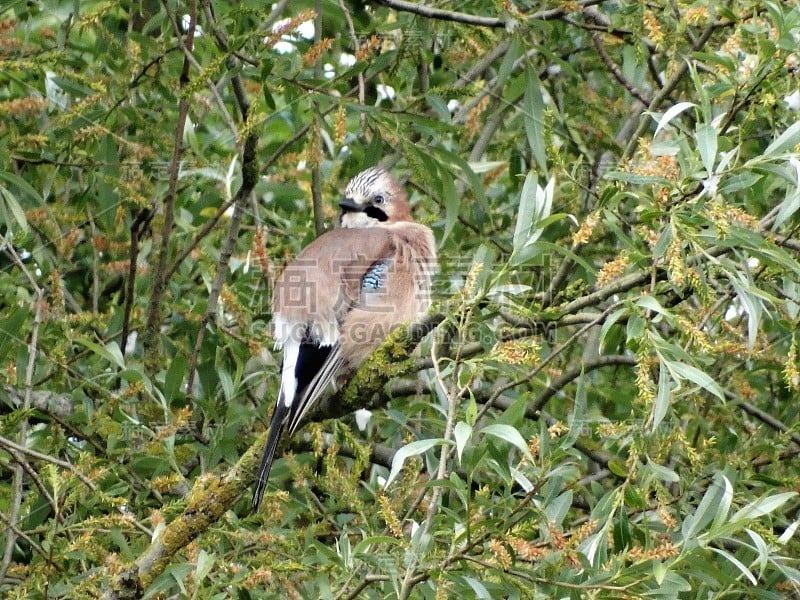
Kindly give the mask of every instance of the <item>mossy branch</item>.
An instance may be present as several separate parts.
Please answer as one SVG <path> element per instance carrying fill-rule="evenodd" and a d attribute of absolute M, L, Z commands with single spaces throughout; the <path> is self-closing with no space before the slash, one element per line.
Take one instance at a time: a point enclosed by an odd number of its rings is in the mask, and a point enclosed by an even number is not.
<path fill-rule="evenodd" d="M 106 591 L 104 597 L 111 600 L 140 597 L 147 588 L 168 566 L 173 556 L 205 532 L 232 507 L 253 481 L 266 439 L 265 433 L 259 437 L 232 468 L 221 474 L 198 478 L 187 500 L 187 506 L 179 517 L 167 525 L 150 546 L 133 564 L 119 574 L 112 588 Z M 422 338 L 444 320 L 444 315 L 430 313 L 418 321 L 401 327 L 391 334 L 342 389 L 324 401 L 309 417 L 308 421 L 319 421 L 344 415 L 360 408 L 375 408 L 385 405 L 389 399 L 383 388 L 391 379 L 409 374 L 415 369 L 414 350 Z"/>

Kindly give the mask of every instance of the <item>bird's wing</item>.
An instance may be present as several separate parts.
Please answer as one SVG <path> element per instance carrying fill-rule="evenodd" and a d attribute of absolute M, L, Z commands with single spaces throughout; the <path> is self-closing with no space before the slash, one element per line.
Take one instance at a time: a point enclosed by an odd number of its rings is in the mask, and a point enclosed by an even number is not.
<path fill-rule="evenodd" d="M 409 223 L 366 229 L 336 229 L 321 236 L 305 248 L 280 276 L 273 294 L 273 321 L 276 343 L 284 348 L 280 395 L 272 419 L 253 499 L 254 509 L 260 504 L 280 437 L 285 429 L 292 435 L 326 389 L 342 371 L 355 369 L 398 325 L 414 318 L 427 308 L 430 285 L 430 266 L 435 264 L 435 247 L 432 234 L 428 228 Z"/>
<path fill-rule="evenodd" d="M 319 237 L 319 243 L 310 245 L 298 258 L 308 262 L 310 268 L 303 274 L 293 273 L 294 281 L 313 281 L 317 288 L 308 296 L 313 296 L 314 305 L 308 305 L 307 313 L 312 319 L 308 343 L 301 346 L 300 357 L 311 356 L 303 361 L 309 366 L 301 371 L 299 361 L 296 373 L 298 383 L 297 392 L 291 406 L 287 424 L 287 431 L 292 435 L 326 389 L 346 367 L 355 365 L 347 354 L 349 332 L 343 329 L 349 313 L 362 304 L 364 281 L 366 277 L 372 284 L 379 284 L 384 278 L 380 265 L 391 258 L 394 250 L 392 238 L 380 229 L 370 230 L 338 229 Z M 314 331 L 325 331 L 334 325 L 339 334 L 335 341 L 324 336 L 314 335 Z M 324 351 L 324 359 L 320 361 L 314 358 Z M 318 319 L 325 315 L 330 321 Z M 312 267 L 318 267 L 312 274 Z"/>
<path fill-rule="evenodd" d="M 316 403 L 320 396 L 335 379 L 343 364 L 343 359 L 341 353 L 341 347 L 338 343 L 332 346 L 324 347 L 327 351 L 327 356 L 308 384 L 297 394 L 290 408 L 286 427 L 290 435 L 294 434 L 302 420 Z"/>

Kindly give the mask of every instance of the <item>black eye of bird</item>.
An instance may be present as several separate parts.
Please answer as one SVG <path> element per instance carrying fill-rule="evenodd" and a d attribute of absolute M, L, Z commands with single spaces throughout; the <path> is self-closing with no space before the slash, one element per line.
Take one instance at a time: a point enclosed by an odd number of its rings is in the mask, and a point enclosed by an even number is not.
<path fill-rule="evenodd" d="M 381 195 L 376 195 L 373 200 L 373 203 L 377 205 L 382 204 L 383 204 L 385 200 L 383 196 Z"/>

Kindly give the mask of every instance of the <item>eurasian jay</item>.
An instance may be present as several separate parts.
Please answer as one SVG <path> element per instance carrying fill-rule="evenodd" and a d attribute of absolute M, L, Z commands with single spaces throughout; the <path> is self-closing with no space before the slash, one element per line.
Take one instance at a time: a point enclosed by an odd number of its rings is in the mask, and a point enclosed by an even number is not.
<path fill-rule="evenodd" d="M 405 191 L 395 179 L 381 167 L 372 167 L 356 175 L 347 185 L 340 206 L 339 227 L 323 234 L 303 249 L 279 276 L 272 299 L 273 329 L 277 349 L 283 347 L 280 390 L 273 414 L 252 500 L 254 511 L 260 505 L 280 438 L 285 429 L 291 436 L 331 382 L 340 383 L 358 367 L 395 328 L 423 314 L 430 305 L 431 276 L 436 267 L 435 240 L 430 229 L 412 221 Z"/>

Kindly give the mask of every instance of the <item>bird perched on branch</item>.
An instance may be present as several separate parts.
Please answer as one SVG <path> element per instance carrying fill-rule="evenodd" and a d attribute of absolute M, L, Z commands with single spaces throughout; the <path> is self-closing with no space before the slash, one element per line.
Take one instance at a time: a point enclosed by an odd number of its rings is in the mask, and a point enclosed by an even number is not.
<path fill-rule="evenodd" d="M 329 384 L 346 378 L 368 357 L 395 328 L 420 316 L 430 305 L 431 276 L 436 266 L 435 240 L 430 229 L 412 221 L 405 191 L 395 179 L 381 167 L 372 167 L 358 174 L 347 185 L 340 206 L 339 228 L 326 232 L 303 249 L 281 274 L 276 285 L 272 302 L 273 329 L 277 347 L 283 348 L 280 391 L 272 418 L 252 500 L 253 509 L 257 509 L 261 502 L 279 440 L 284 431 L 293 434 Z"/>

